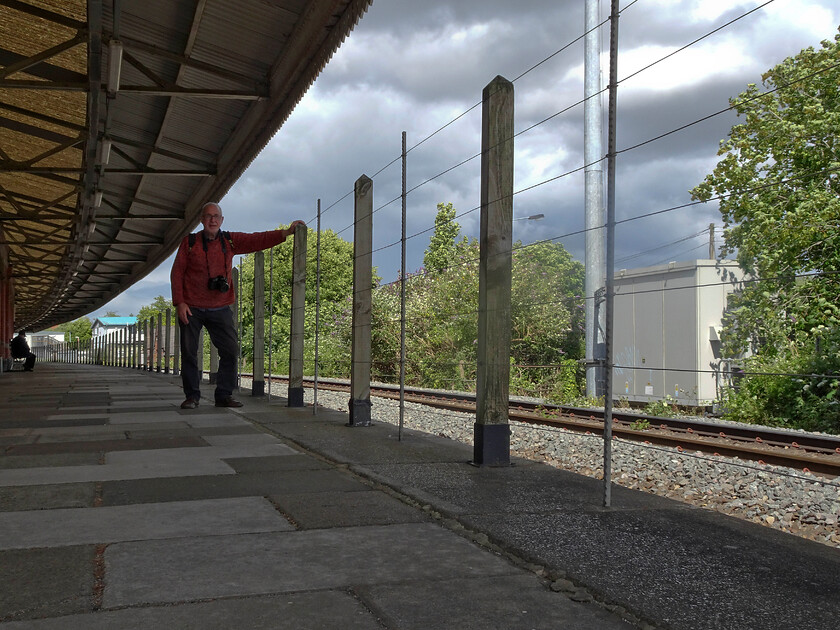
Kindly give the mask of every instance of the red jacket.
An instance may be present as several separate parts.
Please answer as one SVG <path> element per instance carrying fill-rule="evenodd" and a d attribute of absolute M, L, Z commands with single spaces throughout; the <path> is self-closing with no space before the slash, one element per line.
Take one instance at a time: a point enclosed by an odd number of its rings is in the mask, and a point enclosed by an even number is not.
<path fill-rule="evenodd" d="M 197 232 L 192 249 L 189 245 L 189 235 L 184 238 L 179 247 L 171 272 L 172 299 L 174 307 L 185 302 L 189 307 L 204 308 L 216 308 L 234 304 L 235 298 L 231 272 L 233 257 L 266 249 L 286 241 L 285 230 L 273 230 L 264 232 L 251 233 L 229 232 L 230 239 L 225 239 L 225 253 L 222 248 L 222 231 L 213 241 L 207 241 L 207 249 L 206 256 L 203 245 L 202 232 Z M 208 280 L 218 276 L 224 276 L 231 288 L 226 292 L 208 289 Z"/>

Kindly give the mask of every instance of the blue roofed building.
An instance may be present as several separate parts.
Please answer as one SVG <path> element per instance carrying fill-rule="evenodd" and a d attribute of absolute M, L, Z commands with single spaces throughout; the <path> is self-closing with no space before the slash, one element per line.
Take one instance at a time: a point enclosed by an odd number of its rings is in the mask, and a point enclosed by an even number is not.
<path fill-rule="evenodd" d="M 113 331 L 124 329 L 137 323 L 137 317 L 133 316 L 127 317 L 106 317 L 96 318 L 92 324 L 92 336 L 96 337 L 109 334 Z"/>

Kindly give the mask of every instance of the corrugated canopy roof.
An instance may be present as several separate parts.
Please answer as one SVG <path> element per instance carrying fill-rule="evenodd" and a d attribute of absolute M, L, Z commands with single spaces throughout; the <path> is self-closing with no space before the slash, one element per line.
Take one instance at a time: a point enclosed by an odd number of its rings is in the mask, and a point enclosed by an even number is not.
<path fill-rule="evenodd" d="M 0 0 L 0 246 L 7 249 L 15 285 L 15 326 L 39 329 L 77 318 L 100 307 L 158 266 L 197 222 L 201 204 L 222 197 L 280 127 L 372 0 L 145 0 L 136 3 L 117 0 Z"/>

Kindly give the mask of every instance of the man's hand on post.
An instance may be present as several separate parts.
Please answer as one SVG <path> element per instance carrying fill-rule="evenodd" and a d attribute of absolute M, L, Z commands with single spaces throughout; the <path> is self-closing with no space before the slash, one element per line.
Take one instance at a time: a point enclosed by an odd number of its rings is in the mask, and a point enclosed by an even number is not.
<path fill-rule="evenodd" d="M 189 318 L 192 314 L 189 306 L 185 303 L 181 303 L 176 306 L 178 318 L 185 325 L 189 324 Z"/>
<path fill-rule="evenodd" d="M 287 236 L 293 236 L 298 225 L 305 227 L 305 222 L 301 220 L 296 220 L 292 222 L 287 230 Z"/>

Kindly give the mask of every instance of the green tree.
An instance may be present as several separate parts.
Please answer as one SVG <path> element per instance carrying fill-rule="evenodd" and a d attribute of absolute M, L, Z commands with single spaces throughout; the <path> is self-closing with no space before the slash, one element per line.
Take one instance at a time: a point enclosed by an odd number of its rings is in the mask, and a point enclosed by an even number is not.
<path fill-rule="evenodd" d="M 579 396 L 580 370 L 577 363 L 583 352 L 583 316 L 581 296 L 583 288 L 583 265 L 574 261 L 561 244 L 545 243 L 524 247 L 516 242 L 513 254 L 511 311 L 512 323 L 512 388 L 522 393 L 537 393 L 563 399 Z M 434 246 L 440 251 L 447 248 L 448 265 L 433 272 L 428 271 L 408 276 L 406 284 L 406 303 L 407 335 L 406 340 L 407 382 L 412 385 L 453 389 L 472 390 L 475 385 L 477 356 L 479 242 L 449 232 L 446 241 L 440 239 L 430 244 L 427 257 Z M 395 283 L 380 288 L 373 294 L 372 369 L 377 379 L 395 380 L 399 373 L 400 327 L 399 284 Z M 440 218 L 455 215 L 450 204 L 438 204 Z"/>
<path fill-rule="evenodd" d="M 119 317 L 119 315 L 117 312 L 113 311 L 107 311 L 104 317 Z"/>
<path fill-rule="evenodd" d="M 840 369 L 840 356 L 821 355 L 833 344 L 818 344 L 817 338 L 834 338 L 840 319 L 840 169 L 840 63 L 840 33 L 832 41 L 823 41 L 819 49 L 809 47 L 763 74 L 764 93 L 754 83 L 730 103 L 745 122 L 735 125 L 721 145 L 717 167 L 691 194 L 698 200 L 718 199 L 724 223 L 724 255 L 735 253 L 740 266 L 752 277 L 740 293 L 731 296 L 722 339 L 730 356 L 751 348 L 757 355 L 750 361 L 768 373 L 816 364 L 835 373 Z M 795 421 L 803 416 L 802 401 L 814 397 L 800 388 L 778 387 L 766 379 L 760 389 L 763 395 L 783 395 L 786 402 L 773 401 L 774 409 L 765 408 L 766 415 Z M 835 409 L 839 406 L 835 386 L 824 391 Z M 741 390 L 757 396 L 757 388 L 745 383 Z M 740 408 L 735 394 L 729 400 L 731 410 Z M 840 428 L 840 411 L 834 411 L 834 421 Z"/>
<path fill-rule="evenodd" d="M 305 370 L 310 374 L 314 372 L 314 347 L 316 298 L 320 298 L 319 374 L 323 376 L 345 376 L 349 373 L 350 349 L 345 342 L 350 329 L 348 304 L 352 304 L 353 262 L 353 244 L 344 240 L 332 230 L 322 231 L 320 242 L 321 269 L 320 294 L 316 296 L 316 272 L 317 262 L 316 231 L 309 230 L 307 236 L 306 302 L 304 336 Z M 271 252 L 266 250 L 265 265 L 266 318 L 265 330 L 268 337 L 270 321 L 273 340 L 272 353 L 272 373 L 286 373 L 288 366 L 288 343 L 290 332 L 292 268 L 293 262 L 293 238 L 273 249 L 273 284 L 270 277 L 272 266 Z M 253 360 L 253 293 L 254 255 L 247 255 L 242 262 L 241 297 L 243 304 L 242 350 L 247 362 Z M 273 287 L 272 304 L 267 304 L 269 287 Z"/>
<path fill-rule="evenodd" d="M 62 325 L 58 328 L 66 333 L 66 342 L 83 341 L 90 339 L 92 335 L 92 321 L 86 317 L 82 317 Z"/>
<path fill-rule="evenodd" d="M 439 273 L 449 268 L 455 261 L 457 253 L 457 240 L 460 233 L 460 225 L 455 221 L 456 211 L 451 203 L 438 203 L 434 232 L 430 240 L 429 246 L 424 255 L 424 266 L 427 271 L 433 273 Z M 462 247 L 466 242 L 466 236 L 461 241 Z"/>
<path fill-rule="evenodd" d="M 139 323 L 143 323 L 150 319 L 173 309 L 171 301 L 160 295 L 154 298 L 151 304 L 142 306 L 139 311 L 137 318 Z"/>

